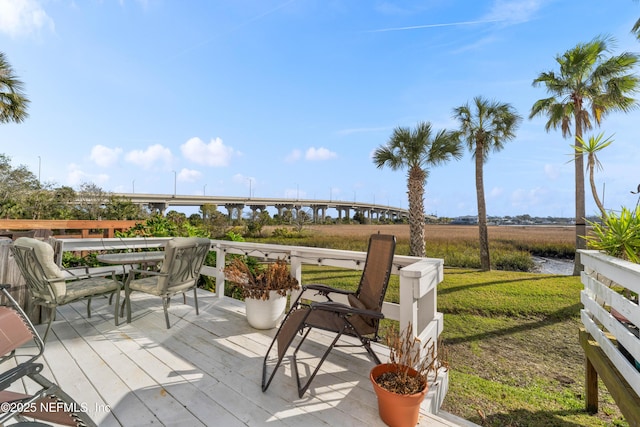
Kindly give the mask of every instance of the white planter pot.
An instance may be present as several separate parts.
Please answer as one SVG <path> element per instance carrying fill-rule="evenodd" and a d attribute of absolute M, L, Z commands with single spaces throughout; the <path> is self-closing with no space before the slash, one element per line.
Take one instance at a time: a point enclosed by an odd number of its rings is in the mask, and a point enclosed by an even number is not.
<path fill-rule="evenodd" d="M 259 329 L 270 329 L 275 327 L 279 322 L 283 316 L 286 305 L 286 297 L 280 295 L 275 291 L 270 291 L 269 298 L 268 300 L 253 299 L 249 298 L 245 299 L 246 309 L 246 315 L 248 323 L 254 328 Z"/>

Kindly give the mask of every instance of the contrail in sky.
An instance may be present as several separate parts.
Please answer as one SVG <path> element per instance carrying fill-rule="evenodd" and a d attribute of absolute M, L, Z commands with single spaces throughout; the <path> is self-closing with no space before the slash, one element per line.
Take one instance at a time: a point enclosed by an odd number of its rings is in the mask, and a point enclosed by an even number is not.
<path fill-rule="evenodd" d="M 415 26 L 388 28 L 373 30 L 365 31 L 373 33 L 379 32 L 402 31 L 420 29 L 440 27 L 470 25 L 488 23 L 494 22 L 498 22 L 501 20 L 484 20 L 482 21 L 471 21 L 450 23 L 436 24 L 432 24 Z"/>

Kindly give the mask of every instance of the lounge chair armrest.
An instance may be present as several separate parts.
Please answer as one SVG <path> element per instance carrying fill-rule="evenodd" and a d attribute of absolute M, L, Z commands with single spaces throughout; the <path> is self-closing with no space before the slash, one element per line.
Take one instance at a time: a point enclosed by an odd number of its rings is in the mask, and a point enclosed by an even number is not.
<path fill-rule="evenodd" d="M 364 309 L 360 309 L 344 304 L 336 302 L 330 301 L 328 302 L 312 302 L 310 306 L 312 310 L 313 309 L 317 309 L 321 310 L 330 311 L 343 314 L 356 314 L 364 316 L 379 319 L 383 319 L 385 315 L 378 311 Z"/>
<path fill-rule="evenodd" d="M 335 288 L 322 284 L 308 284 L 303 286 L 303 290 L 312 290 L 316 291 L 320 294 L 326 296 L 330 293 L 334 293 L 346 295 L 352 294 L 355 292 L 343 289 Z"/>

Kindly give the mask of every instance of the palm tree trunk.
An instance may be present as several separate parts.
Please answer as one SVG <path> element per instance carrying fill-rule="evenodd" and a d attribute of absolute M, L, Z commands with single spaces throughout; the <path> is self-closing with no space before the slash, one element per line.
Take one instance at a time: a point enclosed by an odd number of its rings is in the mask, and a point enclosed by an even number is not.
<path fill-rule="evenodd" d="M 585 201 L 584 164 L 584 157 L 582 152 L 577 147 L 574 151 L 575 177 L 575 212 L 576 252 L 574 262 L 573 276 L 578 276 L 583 269 L 577 249 L 586 249 Z M 574 114 L 576 123 L 575 126 L 576 130 L 575 135 L 575 146 L 579 147 L 583 144 L 579 141 L 582 139 L 582 124 L 581 119 L 582 115 L 578 108 Z"/>
<path fill-rule="evenodd" d="M 480 254 L 481 269 L 484 271 L 489 271 L 491 267 L 488 236 L 486 206 L 484 193 L 483 172 L 483 143 L 479 140 L 476 144 L 475 161 L 476 186 L 479 234 Z"/>
<path fill-rule="evenodd" d="M 418 167 L 413 167 L 409 170 L 408 183 L 409 217 L 410 233 L 410 256 L 425 257 L 425 245 L 424 230 L 425 226 L 424 205 L 424 186 L 426 175 L 424 171 Z"/>

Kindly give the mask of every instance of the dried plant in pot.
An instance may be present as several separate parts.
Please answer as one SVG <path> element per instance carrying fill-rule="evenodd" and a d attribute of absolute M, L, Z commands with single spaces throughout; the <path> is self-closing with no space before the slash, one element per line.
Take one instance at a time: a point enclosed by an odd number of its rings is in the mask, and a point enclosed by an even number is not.
<path fill-rule="evenodd" d="M 387 425 L 395 427 L 406 426 L 415 426 L 418 422 L 420 406 L 428 390 L 428 379 L 430 374 L 437 375 L 438 369 L 447 369 L 447 363 L 439 355 L 443 354 L 442 347 L 438 353 L 435 343 L 430 339 L 422 345 L 419 339 L 413 336 L 413 330 L 411 324 L 401 333 L 391 330 L 387 337 L 386 341 L 390 351 L 390 363 L 379 364 L 371 370 L 370 379 L 377 396 L 380 417 Z"/>
<path fill-rule="evenodd" d="M 245 301 L 247 318 L 250 325 L 257 329 L 269 329 L 275 327 L 280 320 L 286 307 L 286 297 L 289 292 L 300 288 L 298 280 L 290 275 L 289 265 L 283 260 L 278 260 L 265 266 L 257 266 L 255 270 L 250 269 L 242 258 L 234 258 L 224 269 L 225 278 L 239 289 Z"/>

